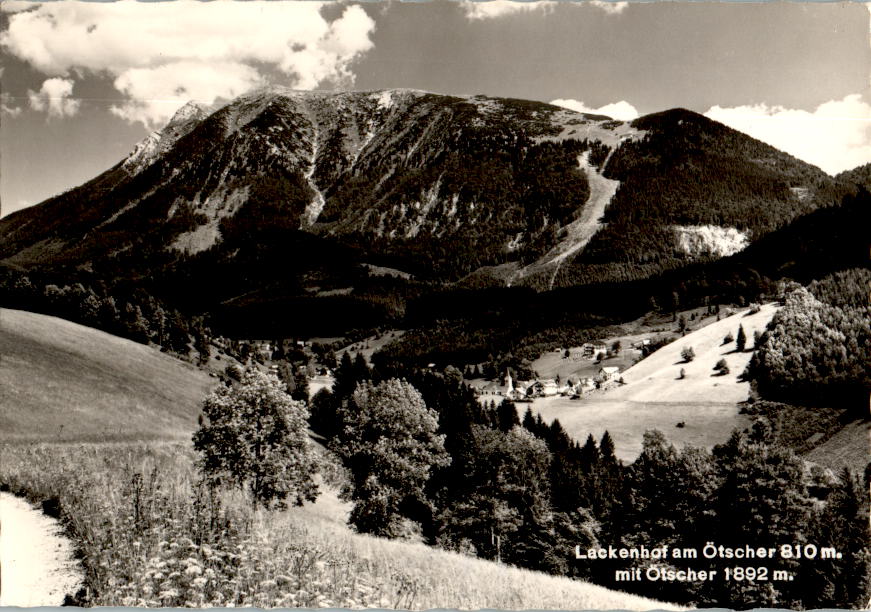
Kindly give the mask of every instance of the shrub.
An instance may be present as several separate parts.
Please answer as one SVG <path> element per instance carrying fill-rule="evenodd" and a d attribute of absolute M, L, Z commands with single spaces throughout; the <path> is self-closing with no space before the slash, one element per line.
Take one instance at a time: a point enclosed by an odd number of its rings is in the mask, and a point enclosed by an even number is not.
<path fill-rule="evenodd" d="M 684 361 L 688 363 L 692 361 L 695 357 L 695 353 L 693 347 L 684 347 L 681 352 L 681 356 Z"/>

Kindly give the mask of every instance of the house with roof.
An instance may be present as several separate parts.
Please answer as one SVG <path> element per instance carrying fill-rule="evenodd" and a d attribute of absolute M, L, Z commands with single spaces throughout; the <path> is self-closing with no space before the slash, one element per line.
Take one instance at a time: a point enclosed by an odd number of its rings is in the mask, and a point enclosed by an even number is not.
<path fill-rule="evenodd" d="M 596 378 L 598 382 L 603 383 L 610 382 L 616 380 L 619 376 L 620 371 L 618 367 L 609 366 L 611 367 L 602 367 L 599 371 Z"/>
<path fill-rule="evenodd" d="M 594 360 L 599 353 L 607 353 L 607 347 L 605 344 L 598 342 L 594 343 L 586 343 L 581 346 L 583 358 L 590 360 Z"/>
<path fill-rule="evenodd" d="M 559 387 L 554 379 L 546 379 L 541 381 L 541 395 L 546 397 L 551 396 L 557 395 L 559 392 Z"/>

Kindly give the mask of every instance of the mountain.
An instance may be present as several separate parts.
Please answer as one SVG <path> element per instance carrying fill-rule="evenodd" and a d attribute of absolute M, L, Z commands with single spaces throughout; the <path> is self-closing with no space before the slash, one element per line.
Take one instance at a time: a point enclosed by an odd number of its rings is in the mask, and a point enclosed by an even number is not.
<path fill-rule="evenodd" d="M 677 109 L 624 122 L 531 101 L 477 96 L 448 96 L 412 90 L 330 93 L 270 88 L 247 94 L 211 113 L 193 103 L 183 107 L 162 131 L 149 135 L 127 158 L 86 184 L 0 220 L 0 263 L 7 268 L 144 286 L 197 312 L 297 303 L 330 294 L 337 317 L 349 305 L 336 297 L 371 282 L 371 265 L 389 267 L 413 275 L 417 283 L 443 283 L 471 277 L 473 283 L 527 285 L 540 289 L 651 277 L 664 271 L 734 253 L 803 214 L 833 204 L 856 187 L 773 148 L 693 112 Z"/>
<path fill-rule="evenodd" d="M 153 163 L 172 148 L 180 139 L 191 131 L 203 120 L 208 116 L 206 107 L 192 101 L 187 103 L 176 112 L 170 121 L 162 130 L 153 132 L 137 145 L 134 149 L 122 163 L 122 167 L 130 174 L 134 175 Z"/>

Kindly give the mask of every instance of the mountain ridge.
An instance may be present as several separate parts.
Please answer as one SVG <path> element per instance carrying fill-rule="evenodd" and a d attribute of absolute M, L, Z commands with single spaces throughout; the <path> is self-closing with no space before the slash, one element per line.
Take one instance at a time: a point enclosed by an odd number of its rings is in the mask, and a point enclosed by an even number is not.
<path fill-rule="evenodd" d="M 353 92 L 311 92 L 266 88 L 243 95 L 213 112 L 193 103 L 182 107 L 165 128 L 147 137 L 123 160 L 90 181 L 38 205 L 0 219 L 0 265 L 72 278 L 83 275 L 107 282 L 145 283 L 168 300 L 183 291 L 202 313 L 256 292 L 303 296 L 370 283 L 361 263 L 402 270 L 424 283 L 445 284 L 471 277 L 479 284 L 521 284 L 541 290 L 599 282 L 619 282 L 650 277 L 723 254 L 697 236 L 733 236 L 735 245 L 751 244 L 803 214 L 833 205 L 856 186 L 687 109 L 672 109 L 627 122 L 578 112 L 540 102 L 478 95 L 452 96 L 406 89 Z"/>

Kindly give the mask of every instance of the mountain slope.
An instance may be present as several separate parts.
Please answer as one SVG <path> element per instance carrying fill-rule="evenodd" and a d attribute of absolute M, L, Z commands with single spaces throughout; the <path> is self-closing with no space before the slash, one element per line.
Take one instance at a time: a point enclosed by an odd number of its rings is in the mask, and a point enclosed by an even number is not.
<path fill-rule="evenodd" d="M 734 252 L 818 208 L 836 205 L 846 195 L 855 193 L 857 187 L 840 179 L 833 179 L 819 169 L 698 114 L 680 108 L 639 118 L 631 124 L 646 134 L 642 140 L 629 142 L 614 152 L 604 170 L 604 176 L 621 182 L 603 218 L 606 225 L 563 273 L 557 282 L 567 285 L 606 280 L 622 281 L 647 277 L 664 270 L 681 267 L 692 261 L 712 260 Z M 700 236 L 707 233 L 724 238 L 725 247 L 709 240 L 683 240 L 688 233 Z"/>
<path fill-rule="evenodd" d="M 195 428 L 202 400 L 216 381 L 200 370 L 149 347 L 57 318 L 17 310 L 1 309 L 0 314 L 0 403 L 4 408 L 0 420 L 3 441 L 93 441 L 144 440 L 188 438 Z"/>
<path fill-rule="evenodd" d="M 0 220 L 0 265 L 60 278 L 138 285 L 188 311 L 212 313 L 241 304 L 285 308 L 288 303 L 369 283 L 365 264 L 399 269 L 422 283 L 445 284 L 476 272 L 476 282 L 532 286 L 537 289 L 646 278 L 696 262 L 713 260 L 755 242 L 804 213 L 832 205 L 856 187 L 700 115 L 679 109 L 623 122 L 531 101 L 472 96 L 456 97 L 411 90 L 332 93 L 266 89 L 243 96 L 210 114 L 197 105 L 184 106 L 163 131 L 151 135 L 126 159 L 85 185 Z M 394 299 L 378 291 L 375 301 L 381 305 Z"/>
<path fill-rule="evenodd" d="M 836 176 L 837 179 L 847 182 L 862 186 L 866 189 L 871 190 L 871 162 L 857 167 L 851 170 L 844 171 Z"/>

